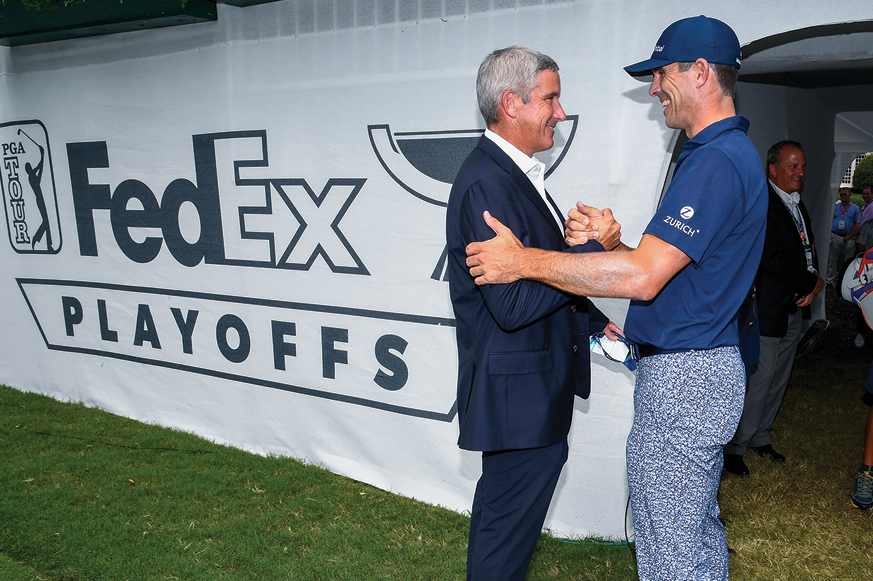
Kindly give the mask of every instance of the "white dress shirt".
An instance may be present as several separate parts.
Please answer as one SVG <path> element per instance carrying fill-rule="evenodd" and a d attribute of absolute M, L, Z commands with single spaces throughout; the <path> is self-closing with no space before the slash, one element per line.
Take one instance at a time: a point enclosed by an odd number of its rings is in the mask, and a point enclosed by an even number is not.
<path fill-rule="evenodd" d="M 546 195 L 544 184 L 545 164 L 533 157 L 528 156 L 499 135 L 490 130 L 486 129 L 485 135 L 501 149 L 525 174 L 539 193 L 550 212 L 555 218 L 561 232 L 563 232 L 564 228 L 563 218 L 557 213 Z"/>

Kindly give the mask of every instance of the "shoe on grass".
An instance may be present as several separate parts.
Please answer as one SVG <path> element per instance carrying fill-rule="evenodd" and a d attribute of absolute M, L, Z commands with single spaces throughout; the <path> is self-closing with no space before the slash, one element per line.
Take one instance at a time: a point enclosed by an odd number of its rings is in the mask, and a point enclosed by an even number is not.
<path fill-rule="evenodd" d="M 774 450 L 770 444 L 761 446 L 751 447 L 748 448 L 760 456 L 763 457 L 769 456 L 773 462 L 781 463 L 785 463 L 786 457 L 780 453 Z"/>
<path fill-rule="evenodd" d="M 724 470 L 732 474 L 742 477 L 749 477 L 750 472 L 743 459 L 743 455 L 735 454 L 723 453 L 724 463 Z"/>
<path fill-rule="evenodd" d="M 869 471 L 863 471 L 858 473 L 854 489 L 851 495 L 852 504 L 856 507 L 862 510 L 867 510 L 873 507 L 873 474 Z"/>

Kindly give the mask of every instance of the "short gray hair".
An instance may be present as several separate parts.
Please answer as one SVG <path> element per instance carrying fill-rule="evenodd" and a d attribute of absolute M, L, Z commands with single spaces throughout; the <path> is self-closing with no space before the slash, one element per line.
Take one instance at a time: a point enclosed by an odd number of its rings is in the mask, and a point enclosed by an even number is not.
<path fill-rule="evenodd" d="M 540 72 L 547 70 L 558 73 L 558 65 L 551 57 L 522 46 L 513 46 L 497 50 L 487 56 L 480 66 L 477 77 L 477 98 L 480 111 L 489 128 L 498 122 L 499 118 L 498 114 L 504 91 L 510 91 L 518 95 L 525 104 L 529 102 L 531 91 L 538 85 L 537 76 Z"/>

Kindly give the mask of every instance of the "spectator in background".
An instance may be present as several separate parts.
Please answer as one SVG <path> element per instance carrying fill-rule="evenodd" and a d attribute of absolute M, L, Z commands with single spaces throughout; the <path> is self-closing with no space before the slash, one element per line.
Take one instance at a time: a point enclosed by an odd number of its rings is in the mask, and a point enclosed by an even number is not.
<path fill-rule="evenodd" d="M 867 186 L 862 189 L 861 194 L 865 204 L 862 208 L 860 214 L 860 218 L 851 230 L 850 234 L 855 240 L 856 245 L 855 254 L 861 253 L 873 243 L 873 223 L 869 224 L 864 232 L 861 231 L 862 227 L 873 217 L 873 204 L 869 203 L 873 200 L 873 190 L 871 186 Z"/>
<path fill-rule="evenodd" d="M 769 202 L 764 248 L 756 278 L 757 302 L 760 332 L 760 353 L 757 366 L 748 379 L 742 416 L 733 439 L 724 447 L 724 469 L 743 478 L 750 474 L 742 457 L 747 449 L 775 462 L 784 463 L 786 457 L 772 448 L 770 434 L 791 375 L 797 346 L 802 336 L 802 318 L 808 318 L 808 307 L 812 300 L 824 287 L 825 283 L 818 274 L 811 220 L 799 193 L 805 177 L 805 156 L 799 142 L 783 141 L 772 145 L 767 156 Z"/>
<path fill-rule="evenodd" d="M 857 205 L 851 202 L 851 188 L 842 186 L 839 190 L 839 200 L 835 206 L 830 239 L 827 275 L 827 286 L 834 287 L 837 281 L 837 272 L 841 259 L 850 260 L 854 255 L 854 240 L 851 235 L 854 225 L 860 221 L 860 210 Z"/>

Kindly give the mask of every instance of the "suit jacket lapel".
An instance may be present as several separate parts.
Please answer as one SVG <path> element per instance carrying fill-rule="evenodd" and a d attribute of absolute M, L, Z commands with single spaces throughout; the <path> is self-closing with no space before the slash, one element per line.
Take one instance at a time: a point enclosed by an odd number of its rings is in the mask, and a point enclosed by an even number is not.
<path fill-rule="evenodd" d="M 803 256 L 805 262 L 805 253 L 795 218 L 789 208 L 768 181 L 768 189 L 771 197 L 770 204 L 781 208 L 780 219 L 783 224 L 782 228 L 787 232 L 791 232 L 792 236 L 794 252 L 798 253 Z M 798 205 L 805 224 L 805 233 L 809 238 L 810 244 L 813 245 L 813 239 L 811 233 L 810 219 L 802 200 Z"/>
<path fill-rule="evenodd" d="M 556 203 L 546 189 L 546 198 L 552 209 L 554 209 L 555 216 L 562 219 L 562 213 L 560 209 Z M 563 237 L 563 231 L 559 224 L 559 231 Z"/>
<path fill-rule="evenodd" d="M 530 180 L 503 150 L 496 144 L 488 138 L 483 135 L 477 146 L 494 159 L 500 167 L 509 173 L 516 184 L 539 210 L 547 220 L 558 232 L 559 236 L 563 239 L 563 232 L 558 226 L 554 215 Z M 557 216 L 561 215 L 559 210 Z"/>

